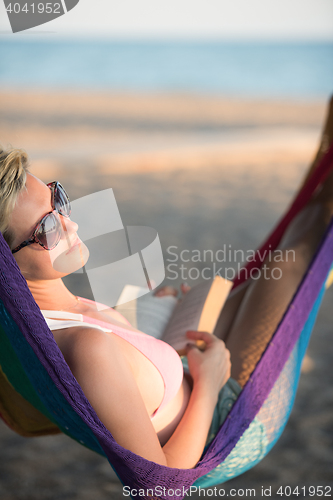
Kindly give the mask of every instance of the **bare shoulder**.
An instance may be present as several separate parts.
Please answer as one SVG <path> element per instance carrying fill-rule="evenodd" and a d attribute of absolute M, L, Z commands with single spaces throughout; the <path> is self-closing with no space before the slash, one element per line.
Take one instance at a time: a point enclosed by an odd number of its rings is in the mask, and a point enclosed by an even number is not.
<path fill-rule="evenodd" d="M 110 335 L 97 328 L 85 326 L 72 326 L 74 327 L 54 331 L 53 334 L 56 341 L 65 358 L 66 361 L 71 368 L 73 363 L 79 361 L 84 364 L 88 360 L 90 361 L 100 357 L 102 353 L 108 352 L 110 357 L 117 348 L 117 346 Z"/>

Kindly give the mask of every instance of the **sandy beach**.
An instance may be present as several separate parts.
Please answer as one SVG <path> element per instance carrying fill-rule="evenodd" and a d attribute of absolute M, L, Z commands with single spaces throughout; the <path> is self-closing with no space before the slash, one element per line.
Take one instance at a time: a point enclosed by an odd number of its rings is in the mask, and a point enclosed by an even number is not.
<path fill-rule="evenodd" d="M 72 199 L 107 188 L 113 188 L 124 225 L 145 225 L 154 227 L 158 231 L 167 265 L 167 248 L 172 245 L 179 249 L 218 250 L 224 244 L 244 251 L 257 248 L 285 210 L 302 180 L 315 153 L 325 115 L 326 101 L 233 100 L 216 96 L 145 94 L 71 93 L 19 92 L 1 90 L 0 144 L 25 148 L 31 160 L 31 172 L 48 182 L 57 179 L 63 183 Z M 313 486 L 333 487 L 333 373 L 331 368 L 333 353 L 332 302 L 333 292 L 330 288 L 324 299 L 305 361 L 294 408 L 282 437 L 268 456 L 253 469 L 223 485 L 227 492 L 231 488 L 256 488 L 256 496 L 261 496 L 261 487 L 272 488 L 272 498 L 282 498 L 275 493 L 281 485 L 292 489 Z M 106 460 L 85 449 L 65 436 L 26 439 L 16 435 L 0 421 L 0 500 L 102 500 L 123 498 L 121 485 Z M 194 266 L 200 271 L 206 264 L 202 262 L 187 265 L 185 280 L 191 285 L 196 284 L 189 269 Z M 75 278 L 69 278 L 68 282 L 73 291 L 84 296 L 85 291 Z M 166 266 L 166 283 L 178 287 L 183 279 L 173 280 Z M 297 498 L 311 498 L 308 493 Z"/>

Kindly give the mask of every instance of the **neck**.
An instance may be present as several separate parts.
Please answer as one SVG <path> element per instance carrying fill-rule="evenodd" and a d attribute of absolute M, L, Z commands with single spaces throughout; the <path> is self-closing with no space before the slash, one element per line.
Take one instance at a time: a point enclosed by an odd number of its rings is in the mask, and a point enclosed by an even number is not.
<path fill-rule="evenodd" d="M 68 290 L 62 280 L 59 277 L 59 279 L 43 281 L 27 281 L 30 291 L 41 310 L 69 310 L 74 308 L 78 302 L 77 298 Z"/>

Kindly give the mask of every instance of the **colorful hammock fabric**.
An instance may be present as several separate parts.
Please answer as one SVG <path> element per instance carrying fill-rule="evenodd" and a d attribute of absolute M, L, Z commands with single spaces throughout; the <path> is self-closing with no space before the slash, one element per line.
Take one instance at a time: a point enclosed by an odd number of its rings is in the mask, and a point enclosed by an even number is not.
<path fill-rule="evenodd" d="M 301 364 L 330 273 L 333 260 L 333 223 L 332 219 L 300 285 L 265 351 L 216 436 L 194 469 L 172 469 L 146 460 L 119 446 L 110 433 L 100 421 L 66 363 L 32 296 L 6 243 L 0 234 L 0 413 L 5 422 L 16 431 L 26 436 L 62 432 L 108 459 L 122 483 L 134 490 L 146 492 L 145 498 L 176 499 L 183 498 L 187 489 L 194 484 L 201 487 L 220 483 L 238 475 L 252 467 L 262 459 L 275 443 L 283 431 L 292 407 L 299 379 Z M 333 163 L 333 147 L 331 147 L 308 180 L 293 205 L 264 245 L 258 250 L 262 252 L 266 244 L 271 244 L 271 249 L 275 249 L 288 222 L 302 208 L 318 185 L 328 175 Z M 258 446 L 258 438 L 253 431 L 254 420 L 260 421 L 265 430 L 265 447 Z"/>

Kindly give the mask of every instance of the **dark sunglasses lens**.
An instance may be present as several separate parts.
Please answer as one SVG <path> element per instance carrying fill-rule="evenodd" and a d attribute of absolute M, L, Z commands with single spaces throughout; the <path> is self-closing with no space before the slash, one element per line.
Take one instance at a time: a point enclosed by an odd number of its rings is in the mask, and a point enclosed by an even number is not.
<path fill-rule="evenodd" d="M 50 250 L 54 248 L 58 243 L 61 237 L 61 224 L 57 216 L 53 213 L 46 216 L 41 222 L 39 228 L 35 235 L 36 238 L 41 244 L 44 248 Z"/>
<path fill-rule="evenodd" d="M 54 206 L 55 208 L 61 215 L 69 217 L 71 213 L 71 207 L 69 198 L 64 188 L 59 184 L 58 185 L 55 190 L 54 201 Z"/>

